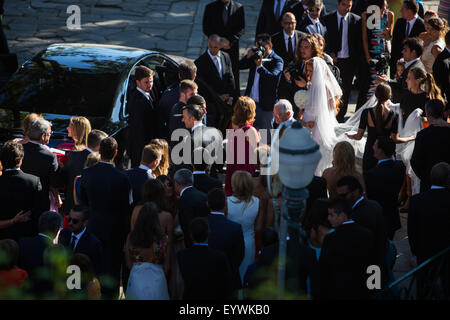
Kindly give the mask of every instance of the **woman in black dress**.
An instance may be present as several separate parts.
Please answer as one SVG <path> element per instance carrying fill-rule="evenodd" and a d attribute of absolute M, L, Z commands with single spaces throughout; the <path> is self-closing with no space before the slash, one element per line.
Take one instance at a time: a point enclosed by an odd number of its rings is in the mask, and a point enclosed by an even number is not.
<path fill-rule="evenodd" d="M 363 158 L 363 174 L 377 165 L 378 160 L 373 155 L 373 146 L 378 136 L 390 137 L 397 143 L 401 143 L 413 140 L 416 137 L 399 138 L 398 133 L 398 115 L 392 110 L 388 109 L 388 103 L 391 96 L 391 89 L 389 85 L 381 83 L 375 88 L 375 96 L 378 102 L 375 107 L 366 109 L 362 112 L 358 132 L 352 135 L 348 135 L 349 139 L 361 140 L 367 127 L 368 133 Z"/>
<path fill-rule="evenodd" d="M 422 68 L 412 68 L 409 72 L 406 81 L 408 88 L 405 90 L 400 103 L 400 107 L 402 111 L 403 123 L 404 124 L 407 118 L 415 109 L 420 108 L 425 113 L 425 103 L 431 99 L 438 99 L 444 102 L 439 88 L 436 84 L 432 75 L 428 73 Z"/>
<path fill-rule="evenodd" d="M 440 89 L 436 86 L 433 76 L 421 68 L 412 68 L 408 73 L 406 81 L 408 88 L 404 90 L 400 104 L 400 108 L 402 113 L 402 125 L 405 126 L 407 119 L 413 111 L 419 108 L 423 111 L 422 118 L 425 126 L 426 126 L 425 109 L 425 103 L 431 99 L 438 99 L 444 102 L 444 101 L 440 93 Z M 405 202 L 400 212 L 408 211 L 410 199 L 412 195 L 412 187 L 411 178 L 406 174 L 405 184 L 402 188 L 399 195 L 399 203 Z"/>

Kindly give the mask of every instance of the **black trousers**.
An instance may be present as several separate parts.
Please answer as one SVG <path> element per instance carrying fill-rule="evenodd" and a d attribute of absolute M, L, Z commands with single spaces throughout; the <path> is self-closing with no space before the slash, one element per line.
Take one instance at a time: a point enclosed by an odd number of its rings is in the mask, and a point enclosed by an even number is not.
<path fill-rule="evenodd" d="M 344 122 L 344 117 L 347 111 L 349 99 L 351 92 L 353 79 L 355 75 L 358 66 L 358 62 L 353 59 L 347 58 L 345 59 L 338 59 L 336 64 L 340 71 L 340 75 L 342 80 L 342 88 L 343 94 L 339 112 L 336 117 L 337 121 L 341 123 Z"/>

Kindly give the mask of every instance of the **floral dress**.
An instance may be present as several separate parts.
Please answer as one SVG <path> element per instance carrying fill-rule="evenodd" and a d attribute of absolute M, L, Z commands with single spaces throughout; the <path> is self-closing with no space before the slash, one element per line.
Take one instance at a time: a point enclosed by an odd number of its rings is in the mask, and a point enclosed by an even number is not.
<path fill-rule="evenodd" d="M 163 263 L 167 244 L 167 240 L 162 240 L 157 247 L 153 254 L 150 258 L 145 258 L 140 254 L 140 250 L 130 244 L 128 248 L 130 256 L 133 262 L 133 265 L 131 269 L 127 287 L 126 298 L 136 300 L 169 300 L 169 297 L 167 283 L 163 268 Z"/>

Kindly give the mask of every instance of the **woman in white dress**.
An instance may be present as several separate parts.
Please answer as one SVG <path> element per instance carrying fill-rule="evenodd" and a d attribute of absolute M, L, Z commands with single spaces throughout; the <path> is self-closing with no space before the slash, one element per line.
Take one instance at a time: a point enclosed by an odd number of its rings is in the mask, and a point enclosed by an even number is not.
<path fill-rule="evenodd" d="M 429 73 L 433 72 L 432 68 L 436 58 L 444 49 L 446 45 L 444 39 L 447 27 L 443 20 L 437 17 L 429 19 L 427 23 L 425 23 L 425 27 L 427 31 L 431 38 L 431 42 L 424 50 L 421 57 L 422 62 L 425 66 L 425 70 Z"/>
<path fill-rule="evenodd" d="M 253 195 L 253 185 L 252 176 L 246 171 L 237 171 L 232 174 L 231 183 L 233 191 L 233 195 L 227 198 L 228 214 L 227 218 L 230 220 L 240 224 L 242 228 L 244 238 L 245 250 L 245 254 L 240 266 L 239 270 L 242 283 L 246 272 L 249 265 L 255 261 L 255 228 L 257 232 L 261 231 L 262 225 L 262 217 L 259 199 Z"/>
<path fill-rule="evenodd" d="M 336 105 L 342 95 L 342 91 L 333 74 L 323 59 L 318 57 L 314 57 L 306 62 L 305 67 L 305 73 L 310 83 L 308 91 L 308 97 L 304 106 L 304 111 L 302 121 L 303 125 L 311 130 L 312 137 L 319 145 L 322 156 L 315 173 L 317 176 L 321 176 L 323 171 L 327 168 L 332 166 L 332 157 L 333 149 L 338 140 L 334 130 L 338 125 L 336 118 Z"/>

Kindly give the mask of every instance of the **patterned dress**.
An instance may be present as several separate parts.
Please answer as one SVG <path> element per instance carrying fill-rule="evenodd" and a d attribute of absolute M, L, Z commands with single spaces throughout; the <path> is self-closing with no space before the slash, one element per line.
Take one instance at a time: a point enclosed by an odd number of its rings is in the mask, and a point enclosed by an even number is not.
<path fill-rule="evenodd" d="M 371 57 L 375 63 L 370 64 L 369 69 L 369 87 L 367 95 L 367 100 L 371 98 L 375 91 L 376 85 L 376 80 L 378 75 L 387 74 L 388 70 L 390 50 L 390 41 L 386 40 L 382 32 L 386 29 L 388 18 L 387 12 L 386 10 L 381 19 L 380 24 L 380 28 L 368 29 L 367 30 L 369 53 Z M 384 59 L 386 62 L 381 69 L 377 68 L 376 63 Z"/>
<path fill-rule="evenodd" d="M 136 300 L 169 300 L 169 294 L 165 275 L 163 269 L 163 263 L 167 242 L 164 238 L 159 244 L 152 257 L 146 259 L 140 255 L 140 250 L 130 244 L 128 248 L 133 264 L 130 273 L 126 294 L 127 299 Z"/>

